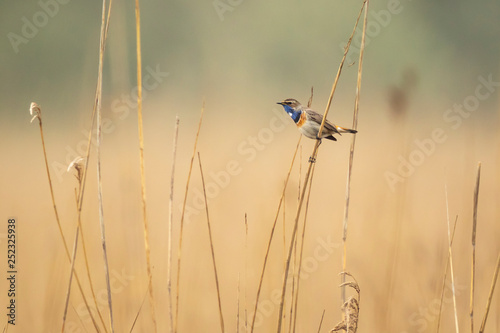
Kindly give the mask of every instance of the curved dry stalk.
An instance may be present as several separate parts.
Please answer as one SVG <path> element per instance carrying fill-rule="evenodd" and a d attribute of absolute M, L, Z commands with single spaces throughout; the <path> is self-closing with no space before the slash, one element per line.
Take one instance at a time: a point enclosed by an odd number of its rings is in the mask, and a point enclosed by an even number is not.
<path fill-rule="evenodd" d="M 205 183 L 200 154 L 198 151 L 198 158 L 201 176 L 205 205 L 208 229 L 212 259 L 214 271 L 216 286 L 218 301 L 219 312 L 219 316 L 221 328 L 221 332 L 224 333 L 224 322 L 222 310 L 222 306 L 220 294 L 220 290 L 218 276 L 216 264 L 214 248 L 213 243 L 212 232 L 210 223 L 208 207 L 208 203 L 206 195 Z"/>
<path fill-rule="evenodd" d="M 37 118 L 39 122 L 40 133 L 41 137 L 42 149 L 44 156 L 44 160 L 48 179 L 51 197 L 56 220 L 58 228 L 64 247 L 67 258 L 71 265 L 71 257 L 66 239 L 63 232 L 55 200 L 53 188 L 51 178 L 47 155 L 44 138 L 42 121 L 41 114 L 41 110 L 40 106 L 36 102 L 32 102 L 30 106 L 30 113 L 33 117 L 31 120 L 32 123 Z M 94 327 L 98 330 L 98 326 L 92 314 L 85 295 L 79 278 L 77 272 L 74 272 L 78 287 L 83 300 L 87 310 L 91 318 Z M 63 320 L 63 326 L 64 324 L 64 318 Z"/>

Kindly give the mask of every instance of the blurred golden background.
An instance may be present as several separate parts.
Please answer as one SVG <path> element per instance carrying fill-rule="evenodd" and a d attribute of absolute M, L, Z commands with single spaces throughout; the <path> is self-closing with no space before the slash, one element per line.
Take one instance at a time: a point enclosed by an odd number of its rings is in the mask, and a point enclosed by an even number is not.
<path fill-rule="evenodd" d="M 482 162 L 476 247 L 475 328 L 480 327 L 500 246 L 500 138 L 498 132 L 500 77 L 500 2 L 492 0 L 447 2 L 393 0 L 370 3 L 357 136 L 352 178 L 347 245 L 347 269 L 356 277 L 361 289 L 359 332 L 434 332 L 448 248 L 445 184 L 448 190 L 450 222 L 458 216 L 453 252 L 457 307 L 461 330 L 470 329 L 469 308 L 473 195 L 478 161 Z M 292 97 L 306 104 L 314 85 L 313 110 L 323 113 L 344 48 L 362 2 L 319 1 L 311 2 L 216 0 L 212 1 L 141 1 L 144 129 L 147 203 L 158 332 L 169 331 L 167 275 L 168 204 L 175 116 L 180 118 L 174 197 L 174 249 L 177 249 L 182 202 L 202 102 L 206 105 L 198 146 L 204 168 L 226 330 L 235 332 L 239 302 L 240 332 L 244 332 L 245 310 L 251 318 L 266 246 L 299 133 L 277 102 Z M 76 224 L 74 188 L 78 185 L 73 172 L 65 172 L 68 164 L 85 150 L 97 79 L 101 4 L 56 0 L 0 3 L 2 39 L 0 53 L 1 147 L 3 159 L 0 174 L 2 269 L 7 272 L 7 219 L 17 220 L 17 322 L 8 332 L 60 332 L 70 269 L 54 218 L 37 121 L 30 124 L 29 106 L 32 101 L 41 106 L 46 146 L 57 205 L 67 240 L 72 245 Z M 148 288 L 142 224 L 137 109 L 134 2 L 114 1 L 104 63 L 103 116 L 106 120 L 102 150 L 103 202 L 116 332 L 129 332 Z M 342 269 L 342 227 L 350 136 L 345 134 L 336 142 L 322 142 L 309 207 L 296 332 L 315 332 L 325 310 L 321 332 L 327 332 L 341 320 L 339 282 Z M 219 331 L 217 302 L 199 168 L 195 160 L 188 199 L 180 287 L 179 332 Z M 263 285 L 256 332 L 274 332 L 277 324 L 276 290 L 281 288 L 284 254 L 283 234 L 288 245 L 297 205 L 299 178 L 304 176 L 314 141 L 302 138 L 300 161 L 293 168 L 285 202 L 285 213 L 280 216 Z M 82 219 L 99 307 L 107 319 L 106 288 L 100 244 L 95 149 L 91 155 Z M 340 126 L 351 127 L 361 33 L 355 35 L 328 118 Z M 77 289 L 73 283 L 66 332 L 90 332 L 94 330 Z M 449 273 L 441 321 L 441 332 L 455 330 Z M 486 332 L 500 332 L 500 296 L 495 291 Z M 153 332 L 147 297 L 133 332 Z M 88 292 L 81 249 L 75 266 Z M 1 279 L 0 298 L 6 315 L 8 281 Z"/>

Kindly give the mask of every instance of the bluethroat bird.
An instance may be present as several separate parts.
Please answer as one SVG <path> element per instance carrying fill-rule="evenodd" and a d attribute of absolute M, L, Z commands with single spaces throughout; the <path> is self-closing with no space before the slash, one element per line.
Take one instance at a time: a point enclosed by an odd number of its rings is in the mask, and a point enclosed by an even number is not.
<path fill-rule="evenodd" d="M 341 135 L 343 133 L 357 133 L 356 130 L 344 128 L 336 125 L 327 120 L 326 120 L 322 131 L 321 138 L 318 137 L 319 129 L 324 116 L 302 105 L 295 99 L 290 98 L 278 103 L 283 106 L 285 110 L 293 120 L 302 134 L 308 138 L 320 140 L 320 144 L 323 138 L 335 141 L 338 141 L 333 135 L 337 134 Z"/>

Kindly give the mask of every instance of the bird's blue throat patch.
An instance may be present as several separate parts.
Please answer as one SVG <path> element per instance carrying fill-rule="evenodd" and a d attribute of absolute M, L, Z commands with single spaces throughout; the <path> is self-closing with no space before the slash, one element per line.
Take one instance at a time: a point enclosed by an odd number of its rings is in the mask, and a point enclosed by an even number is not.
<path fill-rule="evenodd" d="M 283 106 L 285 110 L 290 116 L 294 121 L 296 123 L 298 123 L 300 119 L 301 113 L 301 111 L 295 111 L 294 109 L 287 105 L 283 105 Z"/>

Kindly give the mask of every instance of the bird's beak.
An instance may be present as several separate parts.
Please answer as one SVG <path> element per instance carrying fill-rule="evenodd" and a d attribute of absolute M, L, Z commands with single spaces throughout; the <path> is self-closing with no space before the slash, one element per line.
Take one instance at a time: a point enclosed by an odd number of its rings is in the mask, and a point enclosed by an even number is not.
<path fill-rule="evenodd" d="M 284 104 L 283 102 L 277 102 L 277 104 L 281 105 L 285 105 Z"/>

